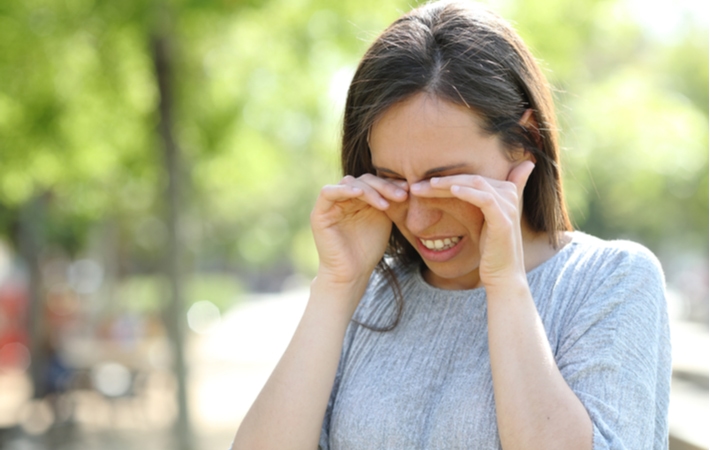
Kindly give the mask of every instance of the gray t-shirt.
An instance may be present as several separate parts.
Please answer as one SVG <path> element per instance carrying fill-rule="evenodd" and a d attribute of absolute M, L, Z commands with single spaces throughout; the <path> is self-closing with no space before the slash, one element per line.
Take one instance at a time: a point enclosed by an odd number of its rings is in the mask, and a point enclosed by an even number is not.
<path fill-rule="evenodd" d="M 487 333 L 485 288 L 457 291 L 437 289 L 425 282 L 417 266 L 397 271 L 405 302 L 400 322 L 392 332 L 376 332 L 351 322 L 346 334 L 341 359 L 323 425 L 320 446 L 323 450 L 369 449 L 501 449 L 496 422 Z M 625 241 L 606 242 L 580 232 L 574 232 L 572 242 L 547 261 L 527 274 L 530 288 L 560 372 L 586 408 L 594 425 L 594 449 L 668 449 L 667 415 L 671 369 L 671 354 L 663 272 L 655 256 L 639 244 Z M 377 326 L 387 325 L 396 313 L 392 290 L 380 276 L 375 274 L 354 316 L 358 321 Z"/>

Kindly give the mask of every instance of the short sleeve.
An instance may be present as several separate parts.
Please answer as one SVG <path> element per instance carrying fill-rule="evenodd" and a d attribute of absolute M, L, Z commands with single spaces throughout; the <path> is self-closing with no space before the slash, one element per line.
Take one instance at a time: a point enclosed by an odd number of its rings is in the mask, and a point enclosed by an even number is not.
<path fill-rule="evenodd" d="M 637 244 L 625 243 L 621 248 L 606 254 L 602 266 L 593 274 L 597 279 L 580 306 L 571 317 L 560 340 L 555 357 L 562 375 L 588 411 L 593 423 L 593 450 L 668 449 L 667 411 L 669 398 L 671 367 L 670 342 L 664 279 L 660 264 L 652 253 Z"/>

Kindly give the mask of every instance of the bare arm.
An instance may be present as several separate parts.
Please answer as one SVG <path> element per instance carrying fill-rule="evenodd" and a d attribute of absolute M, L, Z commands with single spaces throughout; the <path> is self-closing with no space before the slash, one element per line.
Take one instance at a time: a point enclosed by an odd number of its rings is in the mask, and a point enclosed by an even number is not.
<path fill-rule="evenodd" d="M 411 186 L 412 195 L 435 197 L 451 196 L 468 202 L 481 209 L 486 219 L 481 234 L 481 261 L 479 267 L 480 282 L 486 287 L 489 347 L 498 428 L 503 449 L 592 449 L 592 421 L 582 403 L 563 378 L 555 362 L 541 321 L 535 306 L 527 283 L 524 244 L 521 228 L 521 199 L 524 186 L 534 166 L 530 161 L 523 161 L 514 167 L 505 181 L 466 175 L 432 178 L 429 185 Z"/>
<path fill-rule="evenodd" d="M 346 328 L 363 290 L 357 287 L 348 289 L 325 285 L 317 278 L 312 282 L 310 298 L 303 316 L 287 349 L 243 421 L 235 438 L 233 449 L 317 449 L 322 423 L 335 376 Z"/>
<path fill-rule="evenodd" d="M 539 448 L 552 449 L 592 449 L 592 422 L 585 408 L 560 373 L 554 359 L 541 321 L 530 294 L 526 279 L 519 283 L 512 283 L 500 290 L 487 287 L 488 305 L 488 326 L 489 346 L 497 419 L 502 446 L 505 450 Z"/>
<path fill-rule="evenodd" d="M 479 196 L 488 226 L 487 254 L 482 257 L 480 278 L 486 287 L 489 347 L 497 420 L 502 447 L 506 450 L 540 448 L 550 450 L 559 449 L 592 450 L 593 428 L 591 418 L 582 403 L 563 378 L 556 364 L 527 282 L 525 256 L 521 228 L 521 200 L 524 186 L 532 169 L 529 162 L 524 162 L 510 172 L 507 180 L 510 184 L 501 186 L 497 189 L 487 186 L 482 189 L 486 195 Z M 491 202 L 491 193 L 500 195 Z M 476 199 L 476 193 L 472 193 L 472 199 Z"/>
<path fill-rule="evenodd" d="M 303 316 L 288 347 L 240 426 L 233 445 L 233 450 L 274 449 L 304 449 L 313 450 L 317 447 L 324 416 L 336 373 L 345 333 L 349 322 L 365 290 L 372 271 L 384 253 L 393 224 L 382 211 L 389 207 L 389 201 L 403 201 L 408 196 L 401 187 L 366 173 L 361 178 L 345 177 L 339 185 L 324 186 L 311 213 L 311 224 L 319 257 L 319 271 L 311 286 L 310 298 Z"/>

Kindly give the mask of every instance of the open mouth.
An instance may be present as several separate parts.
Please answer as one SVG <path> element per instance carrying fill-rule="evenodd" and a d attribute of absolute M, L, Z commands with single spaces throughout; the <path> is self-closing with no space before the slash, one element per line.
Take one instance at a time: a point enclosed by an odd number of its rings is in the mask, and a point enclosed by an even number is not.
<path fill-rule="evenodd" d="M 452 248 L 460 241 L 461 237 L 453 237 L 449 238 L 432 240 L 419 239 L 422 245 L 428 249 L 434 251 L 444 251 Z"/>

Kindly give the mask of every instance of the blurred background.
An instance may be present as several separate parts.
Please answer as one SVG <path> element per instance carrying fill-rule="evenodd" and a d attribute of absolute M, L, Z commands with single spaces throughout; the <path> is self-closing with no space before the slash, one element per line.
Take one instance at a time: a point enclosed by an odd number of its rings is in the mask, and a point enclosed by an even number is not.
<path fill-rule="evenodd" d="M 301 313 L 317 260 L 307 219 L 321 185 L 339 180 L 338 143 L 346 90 L 360 56 L 378 33 L 417 0 L 3 0 L 0 4 L 0 449 L 227 449 L 239 423 L 287 343 Z M 708 448 L 708 3 L 702 0 L 491 0 L 489 4 L 512 22 L 539 59 L 555 91 L 560 124 L 568 204 L 577 228 L 604 238 L 629 238 L 645 244 L 658 255 L 666 272 L 672 328 L 674 371 L 670 417 L 672 450 Z"/>

